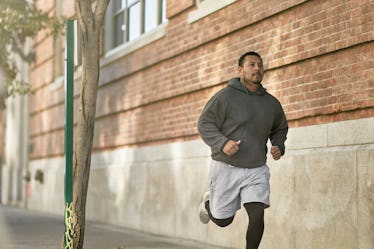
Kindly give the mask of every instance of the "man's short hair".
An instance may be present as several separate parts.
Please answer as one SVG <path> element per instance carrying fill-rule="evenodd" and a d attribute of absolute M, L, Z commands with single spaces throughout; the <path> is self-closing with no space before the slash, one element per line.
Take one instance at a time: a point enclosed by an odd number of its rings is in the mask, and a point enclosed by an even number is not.
<path fill-rule="evenodd" d="M 248 52 L 244 53 L 246 54 L 241 55 L 238 61 L 238 66 L 243 67 L 244 61 L 246 56 L 256 56 L 260 58 L 262 60 L 261 56 L 256 52 L 252 51 Z"/>

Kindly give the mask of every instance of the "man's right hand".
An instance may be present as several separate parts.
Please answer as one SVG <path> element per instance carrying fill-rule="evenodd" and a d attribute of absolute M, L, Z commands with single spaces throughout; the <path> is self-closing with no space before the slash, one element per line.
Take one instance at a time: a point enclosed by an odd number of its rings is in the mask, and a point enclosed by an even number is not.
<path fill-rule="evenodd" d="M 239 145 L 241 142 L 241 140 L 236 141 L 230 140 L 225 144 L 225 146 L 223 148 L 223 152 L 229 156 L 233 156 L 238 150 L 239 152 Z"/>

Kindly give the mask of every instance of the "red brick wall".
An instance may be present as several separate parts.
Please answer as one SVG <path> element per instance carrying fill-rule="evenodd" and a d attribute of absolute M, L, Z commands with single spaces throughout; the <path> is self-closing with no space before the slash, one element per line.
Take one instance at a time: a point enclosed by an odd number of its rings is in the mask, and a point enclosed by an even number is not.
<path fill-rule="evenodd" d="M 180 13 L 190 7 L 193 7 L 194 5 L 194 0 L 168 0 L 167 3 L 166 9 L 167 11 L 166 15 L 168 19 L 170 19 L 176 15 Z"/>
<path fill-rule="evenodd" d="M 307 125 L 338 121 L 349 119 L 355 119 L 374 116 L 374 84 L 373 80 L 374 72 L 374 43 L 368 43 L 345 49 L 335 53 L 328 54 L 307 60 L 281 68 L 281 69 L 268 72 L 267 79 L 274 83 L 268 85 L 269 90 L 280 99 L 290 121 L 292 126 Z"/>
<path fill-rule="evenodd" d="M 195 9 L 189 1 L 174 1 L 167 2 L 169 20 L 165 37 L 125 57 L 102 67 L 98 98 L 94 145 L 96 151 L 121 146 L 129 146 L 173 141 L 177 139 L 197 139 L 196 122 L 201 110 L 209 97 L 231 78 L 236 76 L 236 65 L 238 57 L 246 51 L 253 50 L 260 52 L 264 59 L 266 71 L 264 86 L 282 102 L 291 127 L 362 118 L 374 116 L 374 56 L 373 52 L 374 2 L 369 0 L 363 1 L 303 1 L 299 0 L 287 1 L 269 0 L 239 1 L 192 24 L 188 24 L 188 14 Z M 52 90 L 50 86 L 53 79 L 53 56 L 47 51 L 51 46 L 48 38 L 37 45 L 37 62 L 31 75 L 31 81 L 35 92 L 30 101 L 31 118 L 30 125 L 33 147 L 32 158 L 63 154 L 63 88 Z"/>

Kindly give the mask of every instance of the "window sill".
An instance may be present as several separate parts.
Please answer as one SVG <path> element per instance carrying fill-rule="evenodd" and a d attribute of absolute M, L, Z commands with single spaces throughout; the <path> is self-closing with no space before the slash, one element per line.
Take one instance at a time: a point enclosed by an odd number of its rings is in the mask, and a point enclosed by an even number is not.
<path fill-rule="evenodd" d="M 153 42 L 165 36 L 166 34 L 166 27 L 167 22 L 153 30 L 143 35 L 130 42 L 124 44 L 120 46 L 108 51 L 105 55 L 105 57 L 101 59 L 101 63 L 100 61 L 101 66 L 105 66 L 112 63 L 117 60 Z"/>
<path fill-rule="evenodd" d="M 50 85 L 50 90 L 53 91 L 54 91 L 62 87 L 64 84 L 65 77 L 62 75 L 57 77 L 56 77 L 54 82 Z"/>
<path fill-rule="evenodd" d="M 207 0 L 203 2 L 202 2 L 195 11 L 191 12 L 188 16 L 188 23 L 192 23 L 197 21 L 231 4 L 239 0 Z"/>
<path fill-rule="evenodd" d="M 191 23 L 195 22 L 219 10 L 237 1 L 238 0 L 206 0 L 200 4 L 199 5 L 197 9 L 189 14 L 188 18 L 188 22 Z"/>

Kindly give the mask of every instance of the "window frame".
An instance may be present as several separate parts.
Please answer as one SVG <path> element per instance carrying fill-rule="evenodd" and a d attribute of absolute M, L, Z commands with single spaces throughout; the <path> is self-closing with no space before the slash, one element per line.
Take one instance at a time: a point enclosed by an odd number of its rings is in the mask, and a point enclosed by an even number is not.
<path fill-rule="evenodd" d="M 157 0 L 157 24 L 155 28 L 150 30 L 146 32 L 145 21 L 146 3 L 145 5 L 146 0 L 121 0 L 126 2 L 123 8 L 119 10 L 114 10 L 115 6 L 114 1 L 110 1 L 108 8 L 108 12 L 106 16 L 105 25 L 105 33 L 106 31 L 105 40 L 105 44 L 104 49 L 105 53 L 109 52 L 125 45 L 139 39 L 141 37 L 142 37 L 156 29 L 160 26 L 165 22 L 167 22 L 166 15 L 164 7 L 166 0 Z M 140 14 L 139 18 L 140 30 L 140 34 L 130 40 L 130 28 L 131 24 L 130 15 L 130 9 L 136 5 L 136 4 L 140 4 Z M 114 29 L 115 17 L 121 14 L 123 11 L 124 17 L 124 29 L 122 43 L 117 44 L 116 39 L 116 29 Z"/>
<path fill-rule="evenodd" d="M 122 14 L 124 15 L 123 19 L 126 20 L 127 12 L 126 14 L 127 4 L 127 0 L 125 6 L 125 7 L 118 10 L 113 9 L 115 8 L 114 2 L 113 4 L 109 6 L 111 9 L 111 18 L 113 22 L 113 26 L 117 25 L 116 24 L 115 22 L 116 18 Z M 126 39 L 127 29 L 127 27 L 124 27 L 126 28 L 123 36 L 122 39 L 123 43 Z M 116 37 L 112 37 L 113 46 L 115 46 L 115 45 L 117 41 L 117 37 L 115 36 Z M 115 35 L 116 35 L 114 31 L 113 33 Z M 123 23 L 122 26 L 120 27 L 123 27 Z M 116 31 L 116 29 L 113 30 Z"/>

